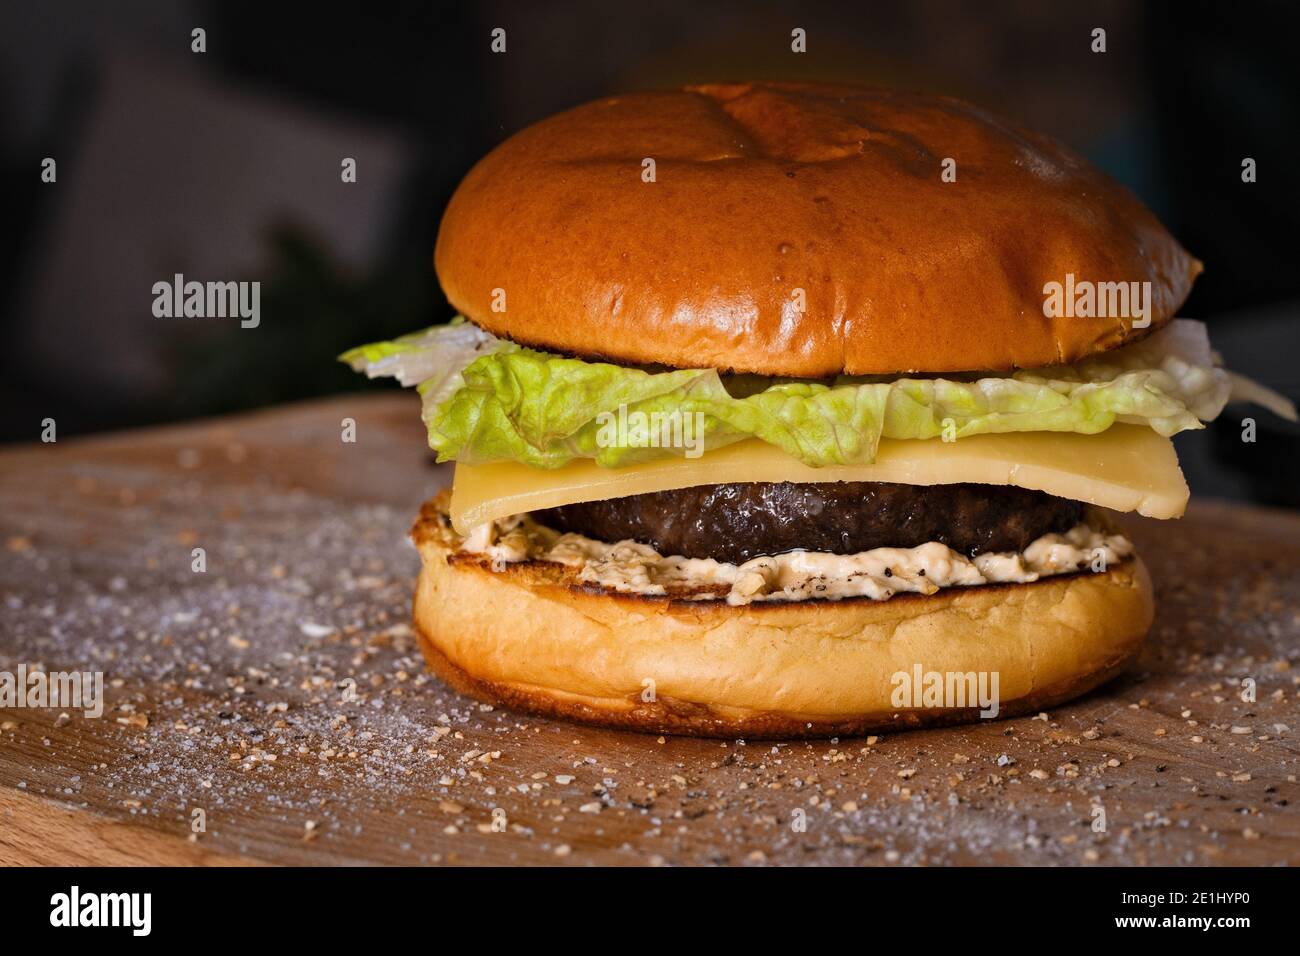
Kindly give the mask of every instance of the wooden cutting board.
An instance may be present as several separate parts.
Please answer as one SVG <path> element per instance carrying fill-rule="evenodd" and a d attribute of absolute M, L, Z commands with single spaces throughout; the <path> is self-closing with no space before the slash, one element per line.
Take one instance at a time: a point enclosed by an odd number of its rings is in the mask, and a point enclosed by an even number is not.
<path fill-rule="evenodd" d="M 1181 522 L 1131 522 L 1157 584 L 1159 610 L 1149 647 L 1133 673 L 1084 699 L 1039 716 L 953 729 L 798 743 L 657 738 L 540 720 L 478 705 L 427 676 L 406 621 L 417 558 L 404 536 L 420 502 L 449 479 L 427 452 L 411 395 L 353 396 L 190 425 L 0 451 L 0 671 L 24 664 L 105 674 L 105 716 L 27 708 L 0 710 L 0 863 L 558 863 L 573 864 L 923 863 L 1300 864 L 1300 609 L 1300 515 L 1199 502 Z M 340 440 L 346 417 L 356 420 L 356 443 Z M 1254 680 L 1256 701 L 1242 700 L 1242 678 Z M 206 571 L 193 570 L 195 548 L 205 549 Z M 1095 807 L 1104 809 L 1106 830 L 1094 831 Z"/>

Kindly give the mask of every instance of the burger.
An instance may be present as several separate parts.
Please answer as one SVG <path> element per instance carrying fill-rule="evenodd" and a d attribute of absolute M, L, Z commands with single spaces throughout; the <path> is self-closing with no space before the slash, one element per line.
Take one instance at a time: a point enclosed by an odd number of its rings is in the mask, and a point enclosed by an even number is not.
<path fill-rule="evenodd" d="M 1137 199 L 1060 144 L 953 98 L 833 86 L 753 82 L 614 96 L 558 114 L 507 139 L 471 169 L 446 208 L 433 258 L 440 285 L 460 315 L 450 323 L 344 354 L 355 370 L 418 388 L 431 448 L 456 467 L 451 488 L 424 504 L 412 534 L 422 559 L 413 620 L 430 667 L 458 691 L 524 712 L 660 733 L 771 737 L 845 734 L 1036 712 L 1089 691 L 1132 662 L 1154 618 L 1150 577 L 1116 515 L 1179 518 L 1190 496 L 1169 438 L 1215 417 L 1232 398 L 1252 399 L 1294 418 L 1288 401 L 1219 367 L 1201 323 L 1174 318 L 1202 267 Z"/>

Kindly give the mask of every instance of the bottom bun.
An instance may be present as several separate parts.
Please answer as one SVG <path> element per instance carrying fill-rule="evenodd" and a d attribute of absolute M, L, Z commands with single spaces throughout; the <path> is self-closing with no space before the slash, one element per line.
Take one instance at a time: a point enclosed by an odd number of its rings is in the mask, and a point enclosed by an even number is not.
<path fill-rule="evenodd" d="M 976 721 L 981 707 L 968 699 L 912 700 L 900 707 L 897 694 L 917 677 L 982 674 L 988 690 L 996 673 L 999 717 L 1039 711 L 1086 692 L 1118 674 L 1134 658 L 1154 617 L 1148 571 L 1136 556 L 1102 573 L 1081 573 L 1045 578 L 1033 583 L 945 589 L 933 595 L 901 594 L 883 602 L 863 599 L 748 604 L 632 596 L 583 587 L 559 566 L 527 561 L 496 570 L 476 556 L 454 552 L 444 516 L 428 505 L 413 532 L 424 563 L 415 595 L 414 623 L 431 669 L 456 689 L 480 699 L 536 714 L 649 732 L 728 737 L 826 736 Z"/>

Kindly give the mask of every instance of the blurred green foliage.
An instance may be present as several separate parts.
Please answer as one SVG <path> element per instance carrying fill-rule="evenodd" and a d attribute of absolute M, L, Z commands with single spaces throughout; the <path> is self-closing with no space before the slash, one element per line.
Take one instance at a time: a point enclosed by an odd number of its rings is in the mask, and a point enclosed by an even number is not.
<path fill-rule="evenodd" d="M 246 329 L 227 323 L 210 323 L 198 337 L 188 336 L 177 346 L 175 404 L 168 412 L 169 417 L 218 414 L 346 391 L 393 387 L 392 382 L 366 380 L 336 360 L 339 354 L 355 345 L 390 338 L 450 319 L 452 313 L 439 289 L 428 252 L 387 259 L 370 271 L 356 275 L 333 259 L 320 243 L 296 227 L 282 225 L 272 232 L 269 244 L 270 262 L 262 274 L 259 327 Z"/>

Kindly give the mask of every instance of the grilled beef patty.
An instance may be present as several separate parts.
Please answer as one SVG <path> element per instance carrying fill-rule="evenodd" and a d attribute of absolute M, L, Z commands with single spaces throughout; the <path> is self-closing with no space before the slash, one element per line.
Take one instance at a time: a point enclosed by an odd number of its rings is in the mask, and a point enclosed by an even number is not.
<path fill-rule="evenodd" d="M 662 554 L 740 563 L 755 557 L 799 549 L 849 554 L 881 547 L 909 548 L 935 540 L 969 556 L 991 551 L 1020 551 L 1042 534 L 1067 531 L 1082 520 L 1083 504 L 1038 492 L 1011 487 L 971 484 L 924 486 L 874 482 L 798 483 L 781 482 L 708 485 L 559 507 L 534 513 L 536 520 L 555 529 L 605 541 L 630 539 L 652 546 Z"/>

